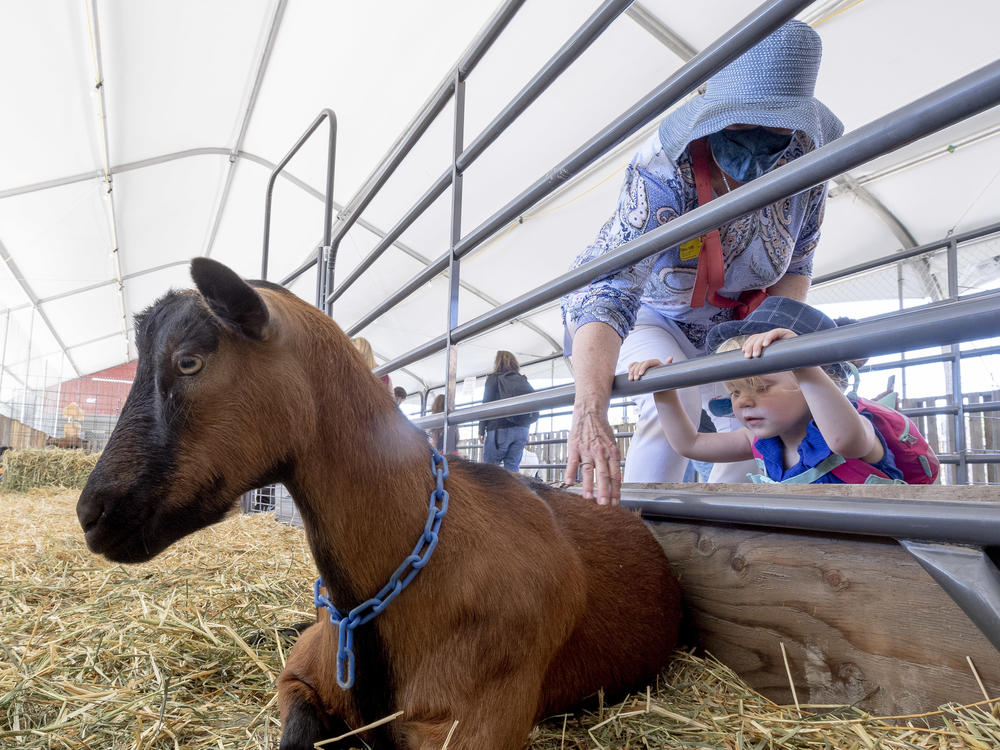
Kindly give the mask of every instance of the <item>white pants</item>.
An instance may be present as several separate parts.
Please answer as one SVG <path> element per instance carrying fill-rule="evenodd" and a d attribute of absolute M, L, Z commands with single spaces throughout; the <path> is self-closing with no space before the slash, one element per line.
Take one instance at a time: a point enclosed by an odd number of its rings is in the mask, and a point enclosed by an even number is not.
<path fill-rule="evenodd" d="M 627 452 L 623 482 L 669 483 L 682 481 L 689 460 L 673 451 L 660 426 L 652 393 L 633 397 L 640 408 L 635 431 Z M 689 359 L 671 333 L 659 327 L 650 325 L 637 325 L 623 342 L 617 366 L 617 373 L 627 372 L 629 363 L 655 358 L 661 361 L 672 356 L 675 363 Z M 699 424 L 701 411 L 710 399 L 729 395 L 721 384 L 713 383 L 699 387 L 679 389 L 678 394 L 684 410 L 695 426 Z M 748 482 L 747 474 L 759 472 L 754 460 L 726 463 L 716 463 L 708 482 Z M 741 426 L 736 418 L 712 416 L 713 421 L 720 432 L 733 431 Z"/>

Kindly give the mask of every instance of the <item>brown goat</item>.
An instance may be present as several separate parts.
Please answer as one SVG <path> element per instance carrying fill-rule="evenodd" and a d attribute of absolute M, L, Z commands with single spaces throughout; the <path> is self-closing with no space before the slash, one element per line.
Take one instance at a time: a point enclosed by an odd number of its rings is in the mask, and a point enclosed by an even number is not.
<path fill-rule="evenodd" d="M 308 541 L 331 601 L 344 613 L 381 589 L 423 533 L 435 480 L 427 438 L 400 413 L 387 389 L 367 369 L 343 332 L 321 312 L 278 286 L 242 280 L 226 267 L 209 259 L 194 259 L 191 270 L 198 291 L 171 292 L 136 318 L 138 367 L 134 385 L 107 446 L 80 497 L 77 512 L 90 549 L 118 562 L 146 561 L 183 536 L 223 518 L 244 491 L 274 482 L 285 483 L 300 510 Z M 348 691 L 337 686 L 338 629 L 323 615 L 298 640 L 278 681 L 284 750 L 296 750 L 402 710 L 402 717 L 365 735 L 376 748 L 440 749 L 450 730 L 452 750 L 508 750 L 522 747 L 535 720 L 571 707 L 601 689 L 616 693 L 652 679 L 666 663 L 676 641 L 680 609 L 679 586 L 655 538 L 634 514 L 523 480 L 501 468 L 452 459 L 444 487 L 451 496 L 433 557 L 383 612 L 355 631 L 356 681 Z"/>

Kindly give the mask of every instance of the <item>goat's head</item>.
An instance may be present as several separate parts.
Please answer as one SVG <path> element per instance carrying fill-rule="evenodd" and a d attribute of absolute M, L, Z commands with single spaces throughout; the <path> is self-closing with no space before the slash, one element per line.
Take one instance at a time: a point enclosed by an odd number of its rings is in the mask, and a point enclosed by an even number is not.
<path fill-rule="evenodd" d="M 198 291 L 170 292 L 136 318 L 135 335 L 139 356 L 135 380 L 112 436 L 78 500 L 77 513 L 90 549 L 118 562 L 147 561 L 181 537 L 222 519 L 245 491 L 280 479 L 286 469 L 289 423 L 287 400 L 308 398 L 294 368 L 284 367 L 288 335 L 282 332 L 280 303 L 287 293 L 251 287 L 227 267 L 205 258 L 194 259 L 191 271 Z"/>

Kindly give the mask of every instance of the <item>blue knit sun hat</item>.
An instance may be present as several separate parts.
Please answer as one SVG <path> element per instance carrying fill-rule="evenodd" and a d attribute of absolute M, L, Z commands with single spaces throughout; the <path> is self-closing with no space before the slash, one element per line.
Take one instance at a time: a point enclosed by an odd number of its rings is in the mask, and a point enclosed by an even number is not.
<path fill-rule="evenodd" d="M 757 308 L 741 320 L 731 320 L 720 323 L 709 330 L 706 339 L 706 347 L 709 352 L 715 352 L 721 344 L 733 337 L 761 333 L 777 328 L 786 328 L 800 335 L 837 328 L 838 324 L 819 310 L 809 305 L 790 298 L 775 296 L 767 296 Z M 836 377 L 847 379 L 850 371 L 841 363 L 824 366 Z"/>
<path fill-rule="evenodd" d="M 743 124 L 792 129 L 804 132 L 817 149 L 842 135 L 844 128 L 840 120 L 813 95 L 822 53 L 821 38 L 811 27 L 800 21 L 792 19 L 732 62 L 707 81 L 705 93 L 688 102 L 666 117 L 659 127 L 659 136 L 666 156 L 674 161 L 689 143 L 735 124 Z"/>
<path fill-rule="evenodd" d="M 760 305 L 743 319 L 726 321 L 718 324 L 709 330 L 706 340 L 706 347 L 709 352 L 715 352 L 721 344 L 732 337 L 761 333 L 777 328 L 786 328 L 800 335 L 839 327 L 834 321 L 818 309 L 793 299 L 779 296 L 767 296 Z"/>

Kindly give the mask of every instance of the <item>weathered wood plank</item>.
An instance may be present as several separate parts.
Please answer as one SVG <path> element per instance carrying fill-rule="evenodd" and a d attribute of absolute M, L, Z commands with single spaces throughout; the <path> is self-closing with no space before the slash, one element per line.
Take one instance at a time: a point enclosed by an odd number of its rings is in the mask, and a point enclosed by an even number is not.
<path fill-rule="evenodd" d="M 679 573 L 703 647 L 743 676 L 754 687 L 779 704 L 793 702 L 780 649 L 784 642 L 800 704 L 855 703 L 874 714 L 893 715 L 924 712 L 947 702 L 973 702 L 984 699 L 965 658 L 971 657 L 992 698 L 1000 694 L 1000 654 L 960 609 L 907 552 L 894 542 L 850 537 L 832 538 L 814 534 L 654 521 L 650 525 Z M 741 491 L 749 487 L 728 485 L 728 491 Z M 925 490 L 954 488 L 920 487 Z"/>

